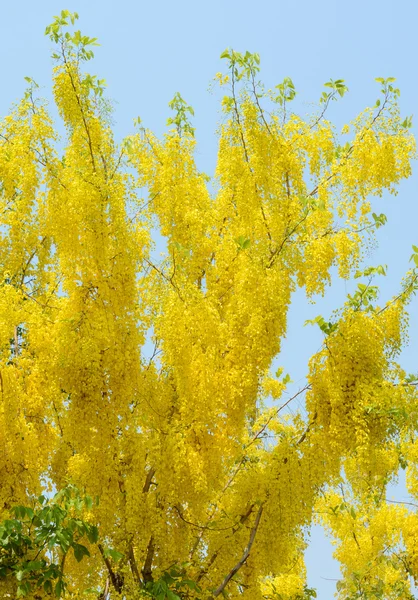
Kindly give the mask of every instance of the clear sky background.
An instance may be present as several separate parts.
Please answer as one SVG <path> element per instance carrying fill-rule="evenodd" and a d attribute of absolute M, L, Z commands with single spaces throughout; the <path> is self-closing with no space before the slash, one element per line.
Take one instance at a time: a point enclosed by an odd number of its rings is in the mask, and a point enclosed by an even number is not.
<path fill-rule="evenodd" d="M 0 15 L 0 40 L 1 74 L 0 116 L 6 115 L 12 103 L 20 99 L 26 86 L 24 76 L 31 76 L 42 86 L 42 96 L 50 97 L 51 43 L 43 34 L 46 25 L 64 8 L 80 13 L 79 27 L 85 34 L 99 38 L 102 47 L 95 49 L 96 59 L 88 65 L 89 71 L 107 79 L 107 96 L 115 102 L 115 132 L 119 140 L 133 131 L 133 118 L 140 116 L 146 126 L 162 135 L 169 112 L 167 105 L 177 90 L 194 107 L 199 169 L 213 173 L 217 145 L 215 131 L 219 118 L 219 96 L 208 92 L 211 79 L 225 67 L 218 57 L 226 47 L 260 53 L 262 77 L 267 87 L 278 85 L 287 75 L 293 79 L 298 93 L 298 109 L 303 113 L 310 112 L 322 93 L 322 84 L 332 78 L 345 80 L 351 92 L 332 106 L 329 115 L 339 126 L 349 121 L 363 108 L 375 104 L 380 88 L 373 78 L 394 76 L 401 91 L 401 108 L 404 115 L 418 114 L 417 32 L 418 4 L 416 0 L 240 0 L 189 0 L 142 2 L 131 0 L 38 0 L 3 0 Z M 388 224 L 378 231 L 378 246 L 368 264 L 388 264 L 389 275 L 381 284 L 382 300 L 398 292 L 400 279 L 407 269 L 412 244 L 418 245 L 418 162 L 412 178 L 401 184 L 398 197 L 385 197 L 376 201 L 376 212 L 388 215 Z M 293 377 L 295 389 L 302 384 L 309 357 L 321 344 L 321 334 L 314 327 L 303 328 L 304 321 L 319 314 L 326 316 L 343 302 L 346 294 L 354 289 L 353 284 L 337 282 L 316 306 L 307 303 L 302 294 L 296 295 L 290 316 L 289 331 L 280 360 Z M 309 584 L 317 588 L 320 600 L 332 599 L 339 573 L 338 566 L 331 558 L 331 546 L 319 528 L 314 528 L 307 556 Z M 418 298 L 411 308 L 411 343 L 402 356 L 407 371 L 418 372 Z M 401 482 L 391 489 L 390 496 L 402 501 L 407 496 Z"/>

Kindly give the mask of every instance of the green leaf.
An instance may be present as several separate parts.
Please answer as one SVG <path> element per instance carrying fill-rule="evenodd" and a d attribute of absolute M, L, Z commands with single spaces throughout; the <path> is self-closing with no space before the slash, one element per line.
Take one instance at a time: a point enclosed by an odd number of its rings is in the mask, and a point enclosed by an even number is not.
<path fill-rule="evenodd" d="M 287 385 L 287 384 L 292 382 L 291 378 L 289 374 L 286 374 L 283 379 L 283 384 Z"/>
<path fill-rule="evenodd" d="M 35 560 L 37 561 L 29 561 L 26 565 L 25 567 L 27 571 L 37 571 L 43 568 L 45 564 L 45 562 L 40 560 Z"/>
<path fill-rule="evenodd" d="M 52 584 L 52 583 L 49 579 L 45 581 L 43 585 L 44 591 L 48 594 L 52 594 L 53 589 Z"/>
<path fill-rule="evenodd" d="M 381 213 L 380 215 L 375 214 L 377 213 L 372 213 L 372 216 L 374 220 L 376 228 L 378 228 L 382 226 L 387 222 L 387 218 L 385 214 Z"/>
<path fill-rule="evenodd" d="M 239 247 L 240 250 L 245 250 L 249 248 L 251 244 L 251 240 L 247 238 L 244 237 L 246 236 L 239 236 L 235 241 Z"/>
<path fill-rule="evenodd" d="M 17 590 L 17 597 L 23 597 L 27 596 L 30 592 L 31 590 L 31 586 L 30 582 L 26 581 L 24 582 L 19 584 Z"/>
<path fill-rule="evenodd" d="M 89 551 L 85 546 L 81 544 L 75 543 L 73 546 L 74 555 L 78 563 L 82 560 L 84 556 L 90 556 L 90 552 Z"/>
<path fill-rule="evenodd" d="M 113 549 L 107 548 L 109 549 L 105 549 L 104 553 L 106 557 L 111 557 L 114 562 L 118 562 L 119 561 L 123 558 L 123 554 Z"/>
<path fill-rule="evenodd" d="M 64 589 L 64 585 L 62 580 L 60 577 L 57 582 L 54 589 L 55 595 L 59 599 Z"/>
<path fill-rule="evenodd" d="M 418 381 L 418 373 L 414 374 L 411 373 L 410 375 L 409 373 L 405 379 L 405 382 L 408 383 L 414 383 Z"/>
<path fill-rule="evenodd" d="M 95 526 L 91 526 L 87 532 L 87 536 L 88 538 L 90 543 L 94 544 L 98 542 L 99 535 L 98 528 Z"/>

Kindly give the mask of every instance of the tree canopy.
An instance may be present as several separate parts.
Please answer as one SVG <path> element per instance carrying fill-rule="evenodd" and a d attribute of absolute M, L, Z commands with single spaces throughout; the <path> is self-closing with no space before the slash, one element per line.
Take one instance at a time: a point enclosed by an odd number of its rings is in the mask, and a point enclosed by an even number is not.
<path fill-rule="evenodd" d="M 311 523 L 322 522 L 334 540 L 342 574 L 338 586 L 339 599 L 411 599 L 411 578 L 418 578 L 418 518 L 416 507 L 386 502 L 386 487 L 405 468 L 409 493 L 418 501 L 417 378 L 403 370 L 398 357 L 408 338 L 408 304 L 418 288 L 418 247 L 413 247 L 412 266 L 392 298 L 380 300 L 375 278 L 385 274 L 385 266 L 363 266 L 367 251 L 387 217 L 376 209 L 383 192 L 395 194 L 398 182 L 410 176 L 415 147 L 410 118 L 401 117 L 394 78 L 379 79 L 380 98 L 339 132 L 327 118 L 328 105 L 348 92 L 344 80 L 328 81 L 313 115 L 299 116 L 290 109 L 296 90 L 290 77 L 269 91 L 259 82 L 259 55 L 225 50 L 226 73 L 215 76 L 224 92 L 216 173 L 210 178 L 196 167 L 193 110 L 179 94 L 174 95 L 168 133 L 160 140 L 137 119 L 135 133 L 117 145 L 112 132 L 111 107 L 104 94 L 105 82 L 84 70 L 97 42 L 74 29 L 78 14 L 63 11 L 45 31 L 54 44 L 53 95 L 66 132 L 60 137 L 34 81 L 28 78 L 28 92 L 0 124 L 0 592 L 4 598 L 113 598 L 299 600 L 316 597 L 307 585 L 304 555 Z M 287 316 L 294 292 L 301 287 L 312 300 L 328 291 L 331 277 L 354 278 L 359 280 L 357 290 L 329 317 L 312 321 L 323 331 L 323 344 L 307 365 L 306 384 L 292 396 L 286 391 L 291 377 L 272 367 L 287 331 Z M 296 398 L 305 400 L 306 412 L 286 411 Z M 164 257 L 156 256 L 156 232 L 165 240 Z"/>

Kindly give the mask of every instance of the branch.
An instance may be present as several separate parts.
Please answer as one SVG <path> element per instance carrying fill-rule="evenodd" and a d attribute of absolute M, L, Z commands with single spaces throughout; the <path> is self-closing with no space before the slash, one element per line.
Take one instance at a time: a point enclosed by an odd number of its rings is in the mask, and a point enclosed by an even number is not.
<path fill-rule="evenodd" d="M 261 504 L 256 517 L 255 522 L 250 534 L 250 538 L 247 546 L 241 558 L 224 579 L 222 583 L 215 590 L 213 594 L 214 598 L 218 596 L 222 593 L 229 582 L 236 574 L 246 562 L 250 554 L 260 522 L 263 510 L 263 504 Z"/>
<path fill-rule="evenodd" d="M 281 243 L 275 250 L 271 252 L 270 256 L 269 261 L 266 267 L 268 269 L 272 267 L 273 266 L 275 257 L 282 251 L 284 245 L 289 238 L 295 233 L 298 228 L 307 218 L 309 213 L 306 213 L 300 221 L 286 234 Z"/>
<path fill-rule="evenodd" d="M 418 282 L 418 273 L 416 273 L 412 280 L 398 295 L 388 302 L 387 303 L 384 307 L 379 310 L 376 314 L 379 315 L 401 298 L 405 295 L 409 294 L 414 288 L 414 287 Z"/>
<path fill-rule="evenodd" d="M 73 89 L 80 112 L 86 133 L 93 170 L 94 173 L 96 173 L 96 167 L 91 136 L 82 104 L 74 80 L 69 63 L 68 63 L 66 55 L 63 46 L 62 49 L 62 54 L 65 66 L 70 79 L 70 82 Z"/>
<path fill-rule="evenodd" d="M 251 80 L 253 93 L 257 107 L 258 107 L 262 120 L 269 134 L 273 137 L 273 135 L 269 125 L 265 118 L 263 109 L 262 108 L 260 104 L 256 88 L 255 78 L 254 71 L 251 71 Z"/>
<path fill-rule="evenodd" d="M 374 125 L 384 110 L 387 104 L 389 96 L 387 92 L 380 108 L 372 120 L 369 126 L 365 128 L 362 134 L 359 138 L 358 142 L 361 142 L 364 138 L 366 132 L 373 128 Z M 316 187 L 309 193 L 307 197 L 313 197 L 318 191 L 320 185 L 323 185 L 337 176 L 339 172 L 337 170 L 332 173 L 328 176 L 322 181 L 318 183 Z M 343 160 L 348 160 L 353 152 L 356 145 L 353 143 L 348 150 L 346 154 L 343 158 Z M 339 166 L 346 165 L 341 160 Z"/>
<path fill-rule="evenodd" d="M 387 498 L 386 497 L 386 502 L 397 504 L 406 505 L 414 506 L 412 507 L 418 508 L 418 505 L 412 502 L 405 501 L 401 501 L 391 500 Z"/>
<path fill-rule="evenodd" d="M 257 441 L 266 429 L 273 418 L 291 402 L 305 391 L 311 389 L 310 384 L 307 384 L 286 401 L 283 405 L 280 406 L 255 435 L 244 449 L 246 450 Z M 222 497 L 232 484 L 238 474 L 245 463 L 247 454 L 244 454 L 239 461 L 234 472 L 233 472 L 228 481 L 222 489 L 220 498 Z M 193 556 L 203 536 L 204 529 L 209 529 L 213 530 L 209 526 L 216 512 L 216 508 L 208 519 L 205 526 L 198 526 L 202 530 L 196 540 L 196 542 L 191 550 L 190 557 Z M 297 445 L 303 442 L 313 423 L 310 423 L 307 429 L 297 443 Z M 251 506 L 249 513 L 241 517 L 240 523 L 243 523 L 252 511 L 253 506 Z M 206 572 L 213 561 L 212 559 L 204 572 Z M 215 556 L 211 558 L 217 558 Z"/>
<path fill-rule="evenodd" d="M 177 505 L 173 505 L 173 507 L 176 511 L 181 520 L 185 523 L 191 526 L 201 530 L 217 531 L 226 531 L 234 528 L 236 525 L 235 523 L 226 527 L 220 528 L 212 528 L 208 526 L 210 525 L 200 525 L 196 523 L 194 523 L 186 519 L 183 514 L 181 508 Z"/>
<path fill-rule="evenodd" d="M 317 416 L 317 412 L 315 412 L 315 413 L 311 422 L 310 422 L 305 430 L 299 439 L 296 444 L 297 446 L 301 444 L 305 439 L 307 435 L 310 431 L 316 420 Z"/>
<path fill-rule="evenodd" d="M 184 302 L 184 300 L 180 293 L 178 286 L 177 286 L 173 280 L 174 273 L 169 277 L 160 269 L 154 264 L 146 258 L 144 258 L 144 261 L 152 268 L 166 281 L 173 287 L 180 299 L 180 300 Z"/>
<path fill-rule="evenodd" d="M 241 121 L 237 100 L 235 90 L 235 82 L 234 69 L 232 69 L 231 79 L 232 85 L 232 90 L 234 106 L 234 110 L 243 149 L 246 163 L 252 176 L 254 176 L 254 172 L 250 162 L 249 155 L 247 148 L 247 145 L 245 140 L 243 127 Z M 260 207 L 263 219 L 266 229 L 268 237 L 271 244 L 272 238 L 267 219 L 263 207 L 261 195 L 260 196 Z M 256 181 L 254 181 L 255 189 L 257 195 L 259 194 L 259 190 Z M 258 102 L 257 95 L 256 97 L 257 103 L 261 112 L 261 108 Z M 266 124 L 268 129 L 270 133 L 271 133 L 267 123 Z M 263 113 L 261 113 L 263 118 L 264 121 Z"/>
<path fill-rule="evenodd" d="M 98 600 L 108 600 L 109 589 L 110 583 L 109 578 L 107 578 L 103 592 L 102 591 L 98 597 Z"/>
<path fill-rule="evenodd" d="M 147 493 L 149 491 L 151 483 L 152 483 L 152 479 L 155 473 L 155 468 L 150 468 L 150 469 L 147 474 L 146 478 L 142 491 L 143 493 Z"/>
<path fill-rule="evenodd" d="M 330 94 L 329 95 L 324 105 L 324 107 L 321 113 L 317 118 L 314 123 L 310 126 L 310 130 L 312 130 L 322 119 L 329 105 L 331 100 L 335 97 L 336 93 L 335 91 Z"/>
<path fill-rule="evenodd" d="M 111 564 L 108 558 L 105 554 L 102 544 L 98 544 L 98 548 L 101 554 L 109 574 L 110 579 L 115 590 L 119 595 L 122 591 L 123 587 L 123 577 L 119 573 L 115 573 L 112 568 Z"/>
<path fill-rule="evenodd" d="M 152 564 L 155 547 L 154 544 L 154 539 L 152 535 L 147 548 L 147 553 L 143 568 L 142 569 L 142 573 L 143 579 L 145 583 L 151 582 L 153 581 L 152 570 Z"/>
<path fill-rule="evenodd" d="M 254 504 L 251 504 L 245 513 L 240 516 L 239 522 L 235 523 L 232 529 L 232 535 L 228 536 L 224 543 L 215 551 L 209 560 L 205 568 L 201 570 L 201 571 L 196 581 L 198 583 L 207 572 L 212 565 L 215 561 L 220 551 L 228 540 L 233 535 L 240 529 L 240 525 L 243 525 L 252 513 L 254 508 Z M 204 531 L 202 531 L 198 537 L 195 544 L 190 556 L 192 556 L 196 550 L 203 536 Z M 213 514 L 209 519 L 208 524 L 213 519 Z"/>
<path fill-rule="evenodd" d="M 307 384 L 287 400 L 284 404 L 280 406 L 261 428 L 246 447 L 246 450 L 250 446 L 257 441 L 267 428 L 272 419 L 278 415 L 280 411 L 286 407 L 296 398 L 307 390 L 311 389 L 311 384 Z"/>
<path fill-rule="evenodd" d="M 137 565 L 132 545 L 130 542 L 129 546 L 128 555 L 128 559 L 131 569 L 132 574 L 136 582 L 140 584 L 141 583 L 141 579 Z"/>

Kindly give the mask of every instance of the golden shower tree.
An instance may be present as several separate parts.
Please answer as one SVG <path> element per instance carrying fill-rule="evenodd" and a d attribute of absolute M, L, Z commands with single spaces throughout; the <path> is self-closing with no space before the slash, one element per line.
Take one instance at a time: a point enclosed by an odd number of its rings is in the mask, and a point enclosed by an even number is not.
<path fill-rule="evenodd" d="M 358 269 L 375 230 L 386 222 L 371 202 L 410 175 L 415 146 L 408 119 L 401 119 L 393 79 L 380 80 L 382 97 L 338 133 L 325 116 L 329 103 L 347 91 L 342 79 L 327 83 L 316 114 L 304 119 L 288 111 L 296 90 L 289 78 L 269 92 L 258 83 L 259 55 L 226 51 L 227 75 L 216 76 L 225 92 L 216 173 L 210 185 L 194 162 L 195 142 L 189 116 L 193 111 L 177 93 L 173 101 L 172 127 L 161 141 L 138 122 L 138 130 L 118 147 L 112 134 L 109 106 L 103 96 L 104 82 L 82 70 L 96 42 L 72 28 L 78 15 L 63 11 L 46 30 L 55 45 L 53 79 L 54 99 L 66 130 L 64 146 L 32 81 L 23 99 L 1 123 L 0 138 L 0 543 L 0 589 L 3 597 L 134 598 L 308 599 L 316 595 L 307 585 L 303 558 L 307 531 L 314 519 L 321 519 L 334 538 L 343 576 L 338 584 L 340 598 L 410 598 L 410 577 L 418 577 L 418 515 L 413 507 L 386 503 L 385 488 L 401 467 L 407 469 L 409 493 L 418 497 L 417 395 L 414 376 L 408 376 L 396 361 L 406 337 L 407 304 L 418 287 L 418 248 L 414 248 L 413 265 L 395 296 L 379 304 L 374 276 L 384 273 L 384 267 Z M 302 287 L 310 298 L 326 292 L 334 266 L 340 278 L 360 277 L 357 290 L 330 320 L 316 319 L 324 334 L 323 347 L 310 359 L 305 386 L 292 396 L 285 391 L 289 378 L 271 371 L 287 329 L 287 315 L 294 291 Z M 157 229 L 167 242 L 164 258 L 156 260 L 152 238 Z M 306 415 L 284 410 L 297 397 L 306 401 Z"/>

